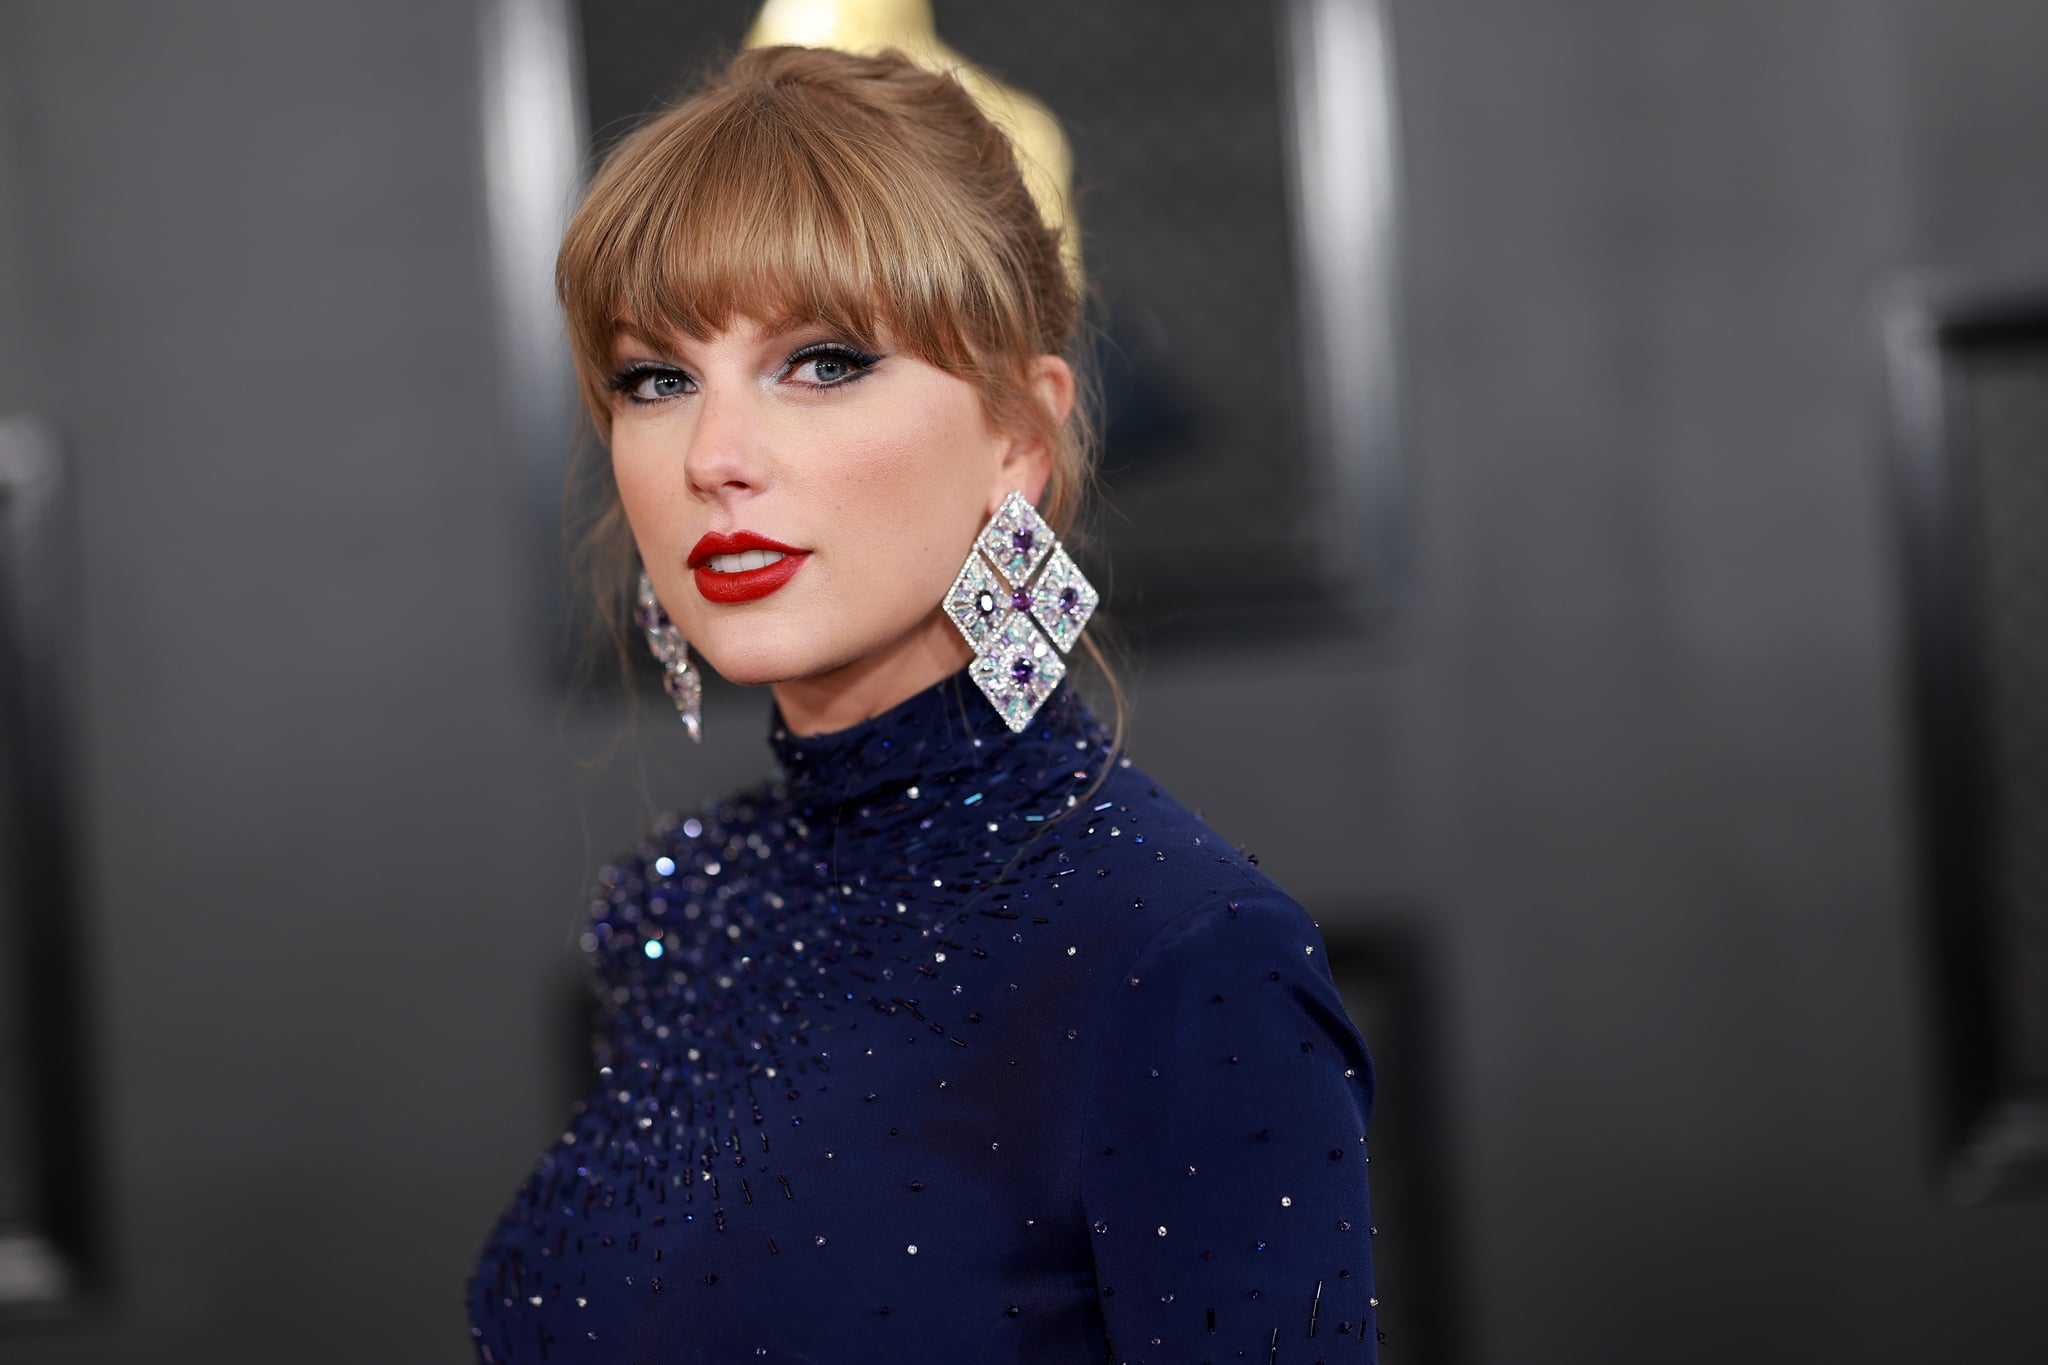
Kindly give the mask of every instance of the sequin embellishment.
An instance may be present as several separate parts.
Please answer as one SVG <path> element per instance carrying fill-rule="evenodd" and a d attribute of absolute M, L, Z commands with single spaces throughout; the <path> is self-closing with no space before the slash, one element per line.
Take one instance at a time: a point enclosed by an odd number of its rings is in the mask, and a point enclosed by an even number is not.
<path fill-rule="evenodd" d="M 696 812 L 663 819 L 643 844 L 601 871 L 580 937 L 596 996 L 596 1066 L 590 1088 L 485 1245 L 468 1297 L 479 1365 L 614 1365 L 626 1359 L 957 1359 L 999 1365 L 1103 1355 L 1135 1365 L 1236 1358 L 1309 1361 L 1342 1330 L 1347 1359 L 1371 1362 L 1375 1346 L 1363 1156 L 1338 1159 L 1365 1129 L 1371 1067 L 1356 1039 L 1291 1011 L 1296 997 L 1322 999 L 1314 1019 L 1342 1018 L 1305 915 L 1110 748 L 1105 732 L 1065 688 L 1054 688 L 1015 731 L 957 675 L 854 730 L 809 739 L 771 730 L 782 778 Z M 1012 1266 L 1041 1265 L 1074 1292 L 1024 1297 Z M 1171 945 L 1213 939 L 1184 957 Z"/>

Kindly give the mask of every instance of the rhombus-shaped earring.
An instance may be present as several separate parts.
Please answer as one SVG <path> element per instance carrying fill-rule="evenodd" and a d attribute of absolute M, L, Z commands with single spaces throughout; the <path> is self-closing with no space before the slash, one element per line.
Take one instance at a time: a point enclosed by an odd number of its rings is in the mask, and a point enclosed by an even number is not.
<path fill-rule="evenodd" d="M 946 613 L 976 653 L 969 673 L 1014 734 L 1026 726 L 1065 675 L 1064 653 L 1069 653 L 1099 602 L 1098 594 L 1060 544 L 1051 528 L 1018 492 L 1011 491 L 975 542 L 943 605 Z"/>

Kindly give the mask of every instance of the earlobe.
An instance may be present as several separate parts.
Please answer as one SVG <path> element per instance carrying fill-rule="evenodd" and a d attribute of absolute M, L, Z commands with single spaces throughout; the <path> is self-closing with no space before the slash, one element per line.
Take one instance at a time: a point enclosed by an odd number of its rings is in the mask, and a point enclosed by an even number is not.
<path fill-rule="evenodd" d="M 989 496 L 985 514 L 992 516 L 1011 490 L 1019 491 L 1035 508 L 1043 497 L 1051 476 L 1051 455 L 1041 442 L 1020 440 L 1012 444 L 996 483 Z"/>

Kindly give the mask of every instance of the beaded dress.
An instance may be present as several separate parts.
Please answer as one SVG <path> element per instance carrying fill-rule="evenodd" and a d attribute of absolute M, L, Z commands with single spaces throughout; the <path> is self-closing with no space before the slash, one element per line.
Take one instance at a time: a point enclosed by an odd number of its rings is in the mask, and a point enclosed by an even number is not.
<path fill-rule="evenodd" d="M 691 816 L 665 819 L 641 847 L 602 871 L 585 937 L 599 998 L 598 1081 L 489 1237 L 469 1289 L 473 1345 L 487 1365 L 952 1362 L 1372 1362 L 1377 1350 L 1364 1138 L 1373 1085 L 1369 1058 L 1332 985 L 1318 931 L 1299 905 L 1111 748 L 1101 726 L 1065 686 L 1014 736 L 961 673 L 852 729 L 801 739 L 770 719 L 780 779 Z"/>

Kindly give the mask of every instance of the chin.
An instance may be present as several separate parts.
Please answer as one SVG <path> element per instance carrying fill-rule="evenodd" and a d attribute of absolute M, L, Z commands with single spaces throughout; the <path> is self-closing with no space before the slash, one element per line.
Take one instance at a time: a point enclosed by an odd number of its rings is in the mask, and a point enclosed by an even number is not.
<path fill-rule="evenodd" d="M 806 677 L 829 669 L 832 664 L 819 658 L 814 651 L 791 648 L 779 641 L 756 640 L 747 642 L 693 644 L 693 652 L 700 662 L 715 671 L 728 682 L 743 686 L 765 686 Z"/>
<path fill-rule="evenodd" d="M 784 670 L 773 667 L 771 661 L 758 657 L 751 652 L 736 656 L 715 657 L 700 650 L 695 653 L 699 662 L 714 671 L 727 682 L 742 686 L 764 686 L 787 680 L 789 674 Z"/>

